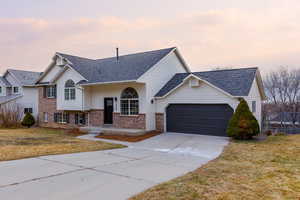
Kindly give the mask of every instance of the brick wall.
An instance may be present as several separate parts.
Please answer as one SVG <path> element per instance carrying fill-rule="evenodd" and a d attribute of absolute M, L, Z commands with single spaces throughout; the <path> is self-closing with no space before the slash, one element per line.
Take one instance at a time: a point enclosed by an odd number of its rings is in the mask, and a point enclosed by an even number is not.
<path fill-rule="evenodd" d="M 155 113 L 155 117 L 156 129 L 157 131 L 164 132 L 164 113 Z"/>
<path fill-rule="evenodd" d="M 63 124 L 54 122 L 54 113 L 59 112 L 63 112 L 57 110 L 56 107 L 57 100 L 54 98 L 44 98 L 43 91 L 43 87 L 39 87 L 38 89 L 39 97 L 39 101 L 38 106 L 39 110 L 38 119 L 38 123 L 40 127 L 60 128 L 70 129 L 71 128 L 79 127 L 79 126 L 75 124 L 75 113 L 77 112 L 69 112 L 69 117 L 70 123 L 66 124 Z M 48 122 L 44 122 L 44 114 L 45 112 L 48 113 Z"/>
<path fill-rule="evenodd" d="M 104 123 L 104 111 L 99 109 L 100 110 L 91 110 L 89 113 L 89 120 L 90 126 L 102 126 Z"/>
<path fill-rule="evenodd" d="M 113 126 L 116 128 L 124 128 L 141 129 L 146 129 L 146 125 L 145 114 L 140 114 L 136 116 L 121 116 L 120 113 L 113 113 Z"/>

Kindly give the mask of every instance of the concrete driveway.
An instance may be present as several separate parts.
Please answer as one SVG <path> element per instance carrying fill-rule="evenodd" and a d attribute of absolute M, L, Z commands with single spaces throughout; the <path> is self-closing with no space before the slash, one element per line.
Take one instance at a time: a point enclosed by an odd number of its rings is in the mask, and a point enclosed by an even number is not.
<path fill-rule="evenodd" d="M 129 148 L 94 152 L 49 156 L 13 161 L 0 162 L 0 195 L 1 199 L 17 200 L 75 200 L 83 199 L 88 200 L 93 199 L 122 200 L 126 199 L 155 185 L 185 174 L 196 169 L 202 165 L 215 158 L 222 152 L 224 146 L 228 144 L 228 139 L 220 137 L 192 135 L 173 133 L 166 133 L 138 143 L 127 143 Z M 86 138 L 92 137 L 89 134 Z"/>

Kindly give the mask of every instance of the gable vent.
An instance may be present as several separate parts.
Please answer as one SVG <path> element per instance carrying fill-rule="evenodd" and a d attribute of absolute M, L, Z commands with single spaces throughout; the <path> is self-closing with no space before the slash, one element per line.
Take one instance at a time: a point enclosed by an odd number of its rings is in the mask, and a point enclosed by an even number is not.
<path fill-rule="evenodd" d="M 189 84 L 190 82 L 190 87 L 199 87 L 200 85 L 200 81 L 196 79 L 192 78 L 191 80 L 190 78 Z"/>

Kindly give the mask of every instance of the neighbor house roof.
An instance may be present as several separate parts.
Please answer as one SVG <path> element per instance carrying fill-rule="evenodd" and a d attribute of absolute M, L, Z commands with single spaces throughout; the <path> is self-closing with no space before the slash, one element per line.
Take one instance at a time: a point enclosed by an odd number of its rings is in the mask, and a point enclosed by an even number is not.
<path fill-rule="evenodd" d="M 21 84 L 23 86 L 31 86 L 35 85 L 36 81 L 38 80 L 42 73 L 41 72 L 37 72 L 27 71 L 22 70 L 8 69 L 7 72 L 11 73 Z"/>
<path fill-rule="evenodd" d="M 0 104 L 6 103 L 16 99 L 22 96 L 23 95 L 18 94 L 16 95 L 12 94 L 14 95 L 2 96 L 0 96 Z"/>
<path fill-rule="evenodd" d="M 6 87 L 10 87 L 11 85 L 4 77 L 0 76 L 0 84 L 6 86 Z"/>
<path fill-rule="evenodd" d="M 216 87 L 220 89 L 233 96 L 248 96 L 250 90 L 254 79 L 255 79 L 258 68 L 243 68 L 239 69 L 221 70 L 201 72 L 185 73 L 179 73 L 174 75 L 172 79 L 165 84 L 162 88 L 154 97 L 163 97 L 183 83 L 184 79 L 191 75 L 195 76 L 202 80 L 206 81 Z"/>
<path fill-rule="evenodd" d="M 100 59 L 90 59 L 69 55 L 61 53 L 56 53 L 70 62 L 71 67 L 83 76 L 87 80 L 79 82 L 82 84 L 103 83 L 106 82 L 127 81 L 131 81 L 136 80 L 140 77 L 163 58 L 168 54 L 176 49 L 175 46 L 174 48 L 170 48 L 153 51 L 146 52 L 127 55 L 121 56 L 120 55 L 118 59 L 115 57 Z"/>

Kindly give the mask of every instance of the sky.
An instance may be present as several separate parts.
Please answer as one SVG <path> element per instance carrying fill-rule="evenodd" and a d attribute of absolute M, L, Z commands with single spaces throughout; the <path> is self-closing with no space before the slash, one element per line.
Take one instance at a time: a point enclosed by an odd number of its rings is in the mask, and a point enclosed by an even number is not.
<path fill-rule="evenodd" d="M 115 47 L 119 47 L 121 55 L 177 46 L 192 71 L 203 71 L 218 68 L 259 67 L 263 74 L 279 69 L 283 66 L 294 68 L 300 68 L 300 0 L 253 0 L 249 1 L 241 0 L 153 0 L 149 1 L 139 0 L 47 0 L 1 0 L 0 15 L 0 74 L 9 68 L 37 71 L 43 71 L 50 64 L 55 52 L 60 52 L 90 58 L 102 58 L 115 56 Z"/>

